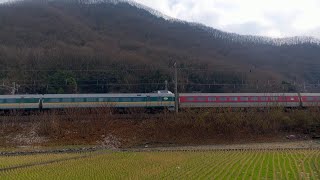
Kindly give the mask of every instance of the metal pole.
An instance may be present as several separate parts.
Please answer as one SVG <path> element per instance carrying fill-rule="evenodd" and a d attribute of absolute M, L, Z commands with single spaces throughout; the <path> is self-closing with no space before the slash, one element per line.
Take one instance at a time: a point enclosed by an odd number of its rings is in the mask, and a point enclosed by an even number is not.
<path fill-rule="evenodd" d="M 174 77 L 175 83 L 175 112 L 178 113 L 179 111 L 179 101 L 178 86 L 178 76 L 177 63 L 174 64 L 175 73 Z"/>
<path fill-rule="evenodd" d="M 165 90 L 168 91 L 168 82 L 169 81 L 165 80 Z"/>
<path fill-rule="evenodd" d="M 14 95 L 15 95 L 16 89 L 16 84 L 17 83 L 13 82 L 13 86 L 11 94 Z"/>

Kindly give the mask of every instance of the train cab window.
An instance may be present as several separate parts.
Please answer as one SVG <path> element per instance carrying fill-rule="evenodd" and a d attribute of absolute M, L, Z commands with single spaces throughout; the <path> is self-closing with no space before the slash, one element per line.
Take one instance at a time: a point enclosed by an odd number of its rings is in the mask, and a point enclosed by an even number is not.
<path fill-rule="evenodd" d="M 83 98 L 76 98 L 75 97 L 74 102 L 84 102 L 86 100 Z"/>
<path fill-rule="evenodd" d="M 216 97 L 210 97 L 209 96 L 208 101 L 212 101 L 211 102 L 218 100 L 217 99 Z"/>
<path fill-rule="evenodd" d="M 258 97 L 250 97 L 250 101 L 258 101 Z"/>
<path fill-rule="evenodd" d="M 187 101 L 191 102 L 194 101 L 194 97 L 187 97 Z"/>
<path fill-rule="evenodd" d="M 219 101 L 227 101 L 227 97 L 219 97 Z"/>
<path fill-rule="evenodd" d="M 247 97 L 240 97 L 240 101 L 249 101 L 249 98 Z"/>
<path fill-rule="evenodd" d="M 203 102 L 207 100 L 206 97 L 197 97 L 197 101 Z"/>
<path fill-rule="evenodd" d="M 238 97 L 230 97 L 230 100 L 233 101 L 238 101 Z"/>

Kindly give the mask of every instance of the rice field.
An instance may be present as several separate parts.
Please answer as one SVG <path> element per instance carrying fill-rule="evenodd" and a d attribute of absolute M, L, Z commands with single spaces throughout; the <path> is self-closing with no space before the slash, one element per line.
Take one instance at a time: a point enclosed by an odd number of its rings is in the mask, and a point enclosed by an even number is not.
<path fill-rule="evenodd" d="M 196 151 L 192 152 L 188 151 L 162 152 L 114 152 L 102 151 L 93 153 L 51 154 L 0 157 L 0 179 L 320 179 L 320 150 L 243 150 L 233 151 Z M 9 167 L 13 169 L 4 169 Z"/>

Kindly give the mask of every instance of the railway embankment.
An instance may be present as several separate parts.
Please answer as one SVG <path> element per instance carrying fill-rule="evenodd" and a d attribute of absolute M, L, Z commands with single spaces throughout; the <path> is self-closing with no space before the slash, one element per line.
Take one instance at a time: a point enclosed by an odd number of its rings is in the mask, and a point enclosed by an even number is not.
<path fill-rule="evenodd" d="M 109 148 L 153 147 L 162 146 L 180 146 L 218 144 L 239 144 L 273 142 L 286 142 L 306 140 L 311 140 L 319 134 L 318 124 L 320 123 L 320 110 L 316 109 L 293 110 L 273 109 L 266 111 L 257 111 L 253 110 L 239 111 L 225 109 L 215 110 L 217 109 L 186 110 L 177 114 L 170 112 L 165 112 L 154 114 L 113 114 L 106 110 L 101 109 L 97 110 L 74 109 L 63 112 L 45 112 L 37 114 L 25 116 L 10 116 L 10 118 L 0 117 L 0 147 L 16 147 L 27 146 L 31 147 L 42 146 L 50 147 L 55 146 L 77 145 L 102 146 Z"/>

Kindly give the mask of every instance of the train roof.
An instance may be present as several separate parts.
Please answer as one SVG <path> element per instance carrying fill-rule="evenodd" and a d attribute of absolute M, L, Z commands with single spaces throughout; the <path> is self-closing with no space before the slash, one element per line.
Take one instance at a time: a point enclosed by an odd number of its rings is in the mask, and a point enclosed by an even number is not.
<path fill-rule="evenodd" d="M 301 93 L 301 96 L 320 96 L 320 93 Z"/>
<path fill-rule="evenodd" d="M 174 94 L 156 93 L 149 93 L 133 94 L 129 93 L 127 94 L 46 94 L 42 96 L 45 98 L 74 98 L 97 97 L 148 97 L 146 96 L 155 97 L 168 97 L 174 96 Z"/>
<path fill-rule="evenodd" d="M 181 96 L 298 96 L 298 93 L 182 93 L 178 95 Z"/>
<path fill-rule="evenodd" d="M 16 95 L 0 95 L 0 98 L 4 98 L 8 99 L 13 98 L 39 98 L 43 97 L 43 95 L 33 94 L 23 94 L 19 95 L 20 94 Z"/>

